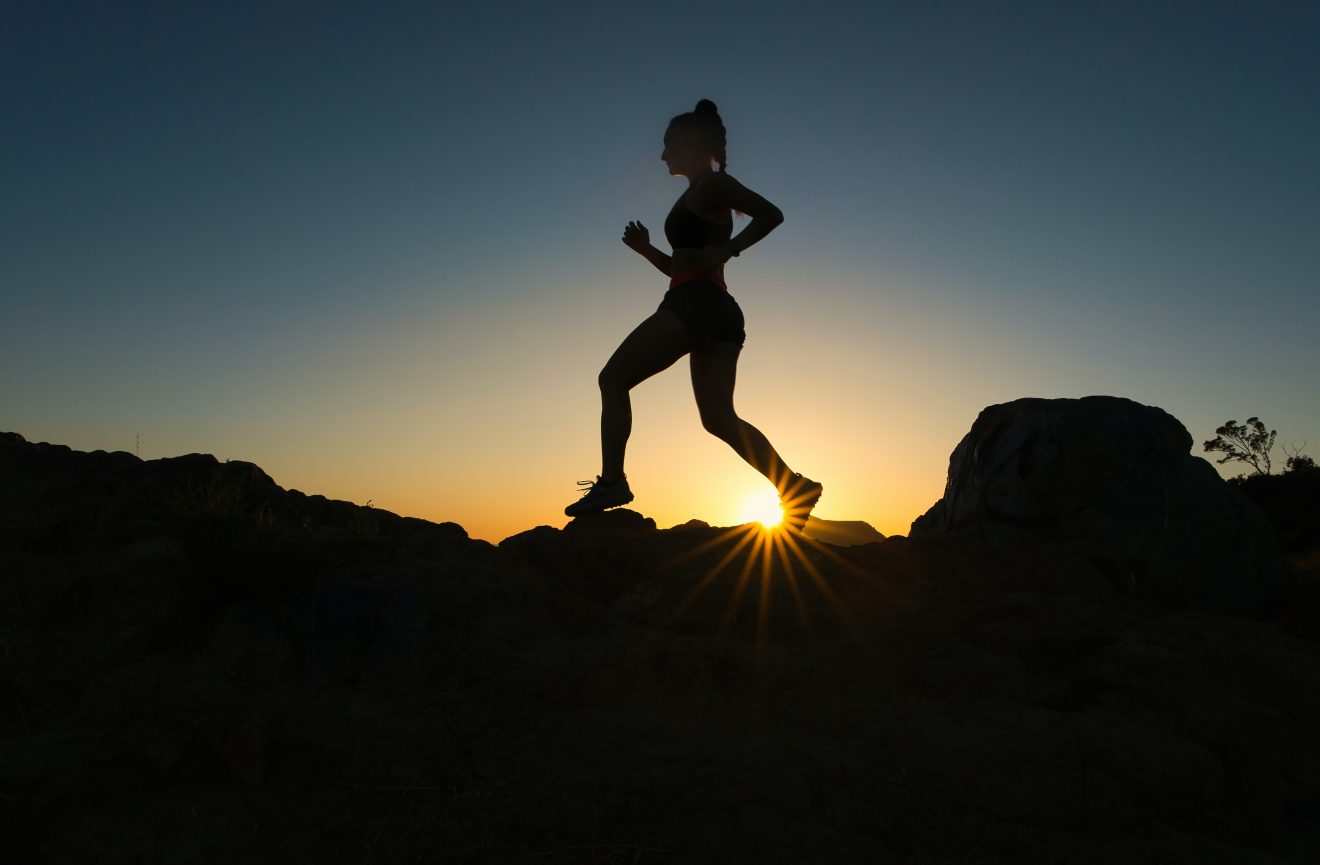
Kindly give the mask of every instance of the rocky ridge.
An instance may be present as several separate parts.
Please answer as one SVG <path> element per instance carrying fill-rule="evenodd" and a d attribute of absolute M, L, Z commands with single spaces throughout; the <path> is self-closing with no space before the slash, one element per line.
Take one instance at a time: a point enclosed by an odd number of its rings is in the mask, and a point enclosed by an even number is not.
<path fill-rule="evenodd" d="M 667 529 L 627 508 L 530 529 L 493 544 L 470 538 L 457 523 L 433 523 L 279 487 L 258 465 L 197 454 L 144 462 L 125 452 L 83 452 L 0 433 L 0 615 L 3 626 L 0 780 L 6 848 L 23 861 L 136 862 L 282 861 L 641 862 L 1302 862 L 1320 859 L 1320 662 L 1314 557 L 1286 557 L 1283 582 L 1271 584 L 1268 526 L 1243 542 L 1259 549 L 1258 592 L 1214 593 L 1218 610 L 1201 609 L 1197 591 L 1148 592 L 1127 578 L 1145 548 L 1111 534 L 1069 533 L 1058 516 L 999 535 L 983 515 L 960 525 L 968 490 L 1020 483 L 973 459 L 930 516 L 933 529 L 851 546 L 694 522 Z M 1039 444 L 985 452 L 1043 459 Z M 1035 490 L 1037 515 L 1062 500 Z"/>

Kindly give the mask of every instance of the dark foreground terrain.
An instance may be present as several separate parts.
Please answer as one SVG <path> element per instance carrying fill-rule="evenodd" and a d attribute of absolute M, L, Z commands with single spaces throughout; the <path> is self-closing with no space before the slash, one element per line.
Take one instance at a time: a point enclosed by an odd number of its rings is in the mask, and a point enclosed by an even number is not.
<path fill-rule="evenodd" d="M 1320 663 L 1316 551 L 1275 553 L 1261 534 L 1259 556 L 1279 555 L 1285 571 L 1255 570 L 1248 591 L 1146 594 L 1138 576 L 1182 573 L 1057 532 L 1017 542 L 956 530 L 953 505 L 940 513 L 948 530 L 850 546 L 696 523 L 664 529 L 624 508 L 520 533 L 496 545 L 468 538 L 464 530 L 278 487 L 258 466 L 196 454 L 144 462 L 125 452 L 81 452 L 0 433 L 0 809 L 5 861 L 161 863 L 388 862 L 1257 863 L 1320 862 Z M 1242 600 L 1241 613 L 1194 609 L 1205 598 Z"/>

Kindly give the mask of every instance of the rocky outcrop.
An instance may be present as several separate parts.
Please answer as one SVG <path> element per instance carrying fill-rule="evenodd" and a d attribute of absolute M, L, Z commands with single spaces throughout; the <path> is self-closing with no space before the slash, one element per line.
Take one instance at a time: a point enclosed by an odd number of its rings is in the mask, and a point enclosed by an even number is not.
<path fill-rule="evenodd" d="M 1035 540 L 1068 541 L 1090 552 L 1123 591 L 1165 607 L 1250 615 L 1268 614 L 1290 597 L 1293 586 L 1274 531 L 1258 507 L 1218 475 L 1210 463 L 1189 453 L 1193 439 L 1181 423 L 1162 409 L 1111 396 L 1090 396 L 1077 399 L 1024 398 L 984 408 L 951 455 L 944 496 L 911 524 L 912 538 L 957 533 L 1013 543 Z"/>
<path fill-rule="evenodd" d="M 845 546 L 693 521 L 667 529 L 625 508 L 520 532 L 495 545 L 472 539 L 455 523 L 436 524 L 282 488 L 256 466 L 197 454 L 158 461 L 0 437 L 0 825 L 9 862 L 322 862 L 483 861 L 1104 863 L 1166 860 L 1300 862 L 1320 859 L 1320 646 L 1312 608 L 1296 610 L 1289 630 L 1270 620 L 1159 608 L 1116 587 L 1089 552 L 1071 543 L 1012 545 L 954 532 Z"/>

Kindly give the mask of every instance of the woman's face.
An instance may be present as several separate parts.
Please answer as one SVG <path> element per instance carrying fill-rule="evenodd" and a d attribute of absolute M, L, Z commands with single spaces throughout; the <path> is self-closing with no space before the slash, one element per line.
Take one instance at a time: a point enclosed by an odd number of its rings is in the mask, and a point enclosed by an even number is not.
<path fill-rule="evenodd" d="M 710 169 L 712 157 L 696 130 L 671 126 L 665 134 L 661 159 L 666 163 L 671 175 L 679 175 L 690 176 L 695 173 Z"/>

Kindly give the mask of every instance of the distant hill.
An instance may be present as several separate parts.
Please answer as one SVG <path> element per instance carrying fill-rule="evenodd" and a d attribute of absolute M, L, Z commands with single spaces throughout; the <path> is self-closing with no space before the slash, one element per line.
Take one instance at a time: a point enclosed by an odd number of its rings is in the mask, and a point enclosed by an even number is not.
<path fill-rule="evenodd" d="M 860 520 L 830 520 L 818 518 L 812 513 L 803 528 L 803 533 L 816 540 L 842 546 L 846 546 L 883 541 L 885 536 L 868 523 Z"/>
<path fill-rule="evenodd" d="M 855 520 L 825 520 L 810 514 L 803 529 L 804 534 L 812 539 L 840 546 L 848 546 L 881 541 L 886 537 L 865 521 Z M 710 528 L 710 524 L 700 519 L 691 519 L 672 528 Z"/>

